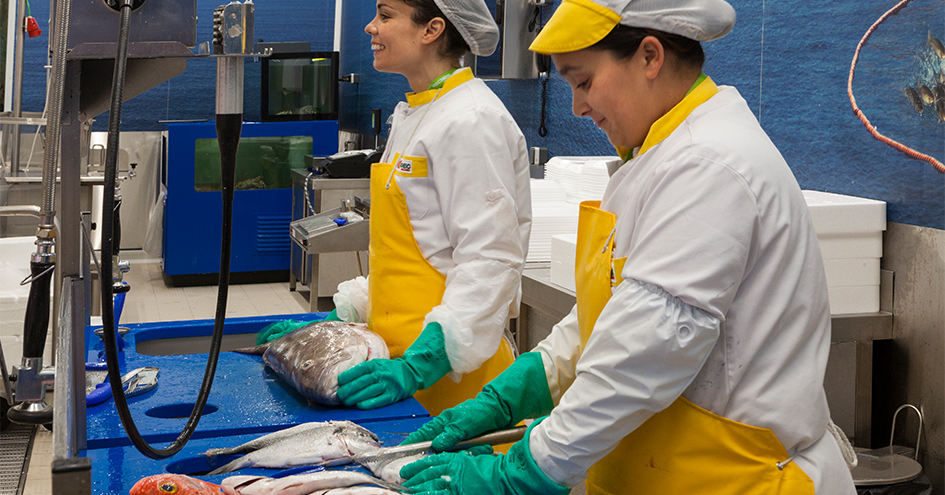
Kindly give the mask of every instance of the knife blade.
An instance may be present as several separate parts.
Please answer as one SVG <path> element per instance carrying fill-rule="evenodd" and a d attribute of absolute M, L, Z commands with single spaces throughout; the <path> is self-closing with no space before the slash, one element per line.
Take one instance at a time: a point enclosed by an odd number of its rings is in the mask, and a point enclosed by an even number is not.
<path fill-rule="evenodd" d="M 390 447 L 383 447 L 373 451 L 367 452 L 354 456 L 354 462 L 362 464 L 430 452 L 434 452 L 431 441 L 426 441 L 413 444 Z M 448 451 L 460 450 L 469 446 L 481 444 L 498 445 L 515 442 L 523 438 L 527 429 L 526 425 L 510 429 L 495 431 L 459 442 Z"/>

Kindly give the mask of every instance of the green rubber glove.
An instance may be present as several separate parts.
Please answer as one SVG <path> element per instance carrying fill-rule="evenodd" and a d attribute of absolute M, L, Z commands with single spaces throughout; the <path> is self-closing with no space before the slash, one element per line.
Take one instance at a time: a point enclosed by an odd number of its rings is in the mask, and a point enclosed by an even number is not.
<path fill-rule="evenodd" d="M 257 333 L 256 338 L 257 345 L 263 344 L 277 339 L 295 330 L 311 323 L 311 321 L 307 321 L 285 320 L 286 321 L 275 322 L 265 327 Z"/>
<path fill-rule="evenodd" d="M 279 338 L 299 328 L 318 321 L 341 321 L 334 309 L 322 320 L 299 321 L 293 320 L 288 320 L 279 322 L 275 322 L 265 327 L 257 333 L 256 340 L 257 345 L 259 345 Z"/>
<path fill-rule="evenodd" d="M 477 495 L 481 494 L 536 495 L 568 495 L 570 488 L 558 484 L 548 478 L 533 459 L 528 443 L 531 430 L 540 421 L 535 421 L 528 429 L 523 439 L 512 446 L 507 455 L 471 455 L 467 453 L 443 453 L 423 458 L 402 468 L 400 473 L 404 481 L 402 486 L 415 490 L 415 495 Z"/>
<path fill-rule="evenodd" d="M 442 328 L 440 324 L 434 322 L 427 325 L 402 358 L 392 359 L 375 359 L 357 365 L 339 375 L 337 396 L 341 402 L 347 406 L 355 406 L 361 409 L 371 409 L 388 405 L 402 400 L 415 394 L 417 390 L 428 388 L 450 372 L 451 368 L 446 351 Z"/>
<path fill-rule="evenodd" d="M 438 416 L 407 437 L 402 444 L 407 444 L 432 440 L 434 449 L 438 451 L 447 450 L 460 441 L 499 429 L 508 428 L 529 417 L 536 417 L 548 414 L 554 406 L 545 374 L 541 356 L 537 351 L 521 354 L 505 371 L 488 383 L 476 397 L 444 411 Z"/>
<path fill-rule="evenodd" d="M 324 319 L 323 321 L 344 321 L 338 316 L 337 312 L 337 309 L 333 309 Z"/>

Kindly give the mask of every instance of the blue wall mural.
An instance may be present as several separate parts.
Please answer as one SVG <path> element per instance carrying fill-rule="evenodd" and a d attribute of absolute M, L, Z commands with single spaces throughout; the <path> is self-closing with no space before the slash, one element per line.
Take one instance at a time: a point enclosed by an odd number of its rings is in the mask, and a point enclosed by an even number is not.
<path fill-rule="evenodd" d="M 122 110 L 122 131 L 166 130 L 166 125 L 158 122 L 162 120 L 206 119 L 213 120 L 215 112 L 215 94 L 216 63 L 214 59 L 190 59 L 184 73 L 124 103 Z M 334 29 L 334 0 L 298 0 L 280 1 L 263 0 L 255 2 L 255 33 L 257 38 L 269 42 L 309 41 L 313 51 L 329 51 L 333 49 Z M 43 111 L 46 72 L 41 68 L 46 64 L 48 33 L 49 2 L 31 1 L 33 15 L 41 23 L 43 36 L 26 40 L 24 62 L 23 111 Z M 244 79 L 244 120 L 257 122 L 260 112 L 260 63 L 247 59 Z M 198 17 L 197 43 L 212 40 L 212 13 L 217 6 L 227 4 L 228 0 L 196 0 Z M 94 117 L 93 131 L 107 131 L 108 112 Z"/>
<path fill-rule="evenodd" d="M 892 0 L 847 0 L 831 2 L 730 0 L 739 17 L 731 35 L 704 45 L 708 56 L 705 71 L 718 83 L 737 87 L 792 168 L 801 187 L 887 201 L 888 220 L 945 230 L 945 176 L 926 162 L 913 159 L 875 139 L 853 112 L 846 88 L 851 64 L 858 43 L 873 23 L 899 2 Z M 906 87 L 916 88 L 919 81 L 934 88 L 945 62 L 927 42 L 929 36 L 945 39 L 945 7 L 940 0 L 914 0 L 878 26 L 861 50 L 852 90 L 860 108 L 881 133 L 914 149 L 945 162 L 945 125 L 932 105 L 923 104 L 921 115 L 903 92 Z M 550 79 L 546 138 L 538 135 L 541 86 L 537 80 L 488 82 L 517 120 L 530 146 L 548 147 L 550 156 L 615 154 L 606 137 L 591 121 L 572 116 L 570 88 L 555 72 Z M 343 14 L 342 72 L 360 74 L 361 84 L 343 86 L 342 129 L 371 135 L 370 108 L 381 108 L 386 116 L 409 89 L 403 77 L 374 72 L 368 36 L 362 31 L 376 11 L 372 2 L 347 2 Z M 546 7 L 546 20 L 553 9 Z"/>
<path fill-rule="evenodd" d="M 899 2 L 895 0 L 845 0 L 825 3 L 794 0 L 731 0 L 739 19 L 731 35 L 705 45 L 708 58 L 705 70 L 717 83 L 737 87 L 794 171 L 801 187 L 883 200 L 888 203 L 888 220 L 945 230 L 945 176 L 925 162 L 911 158 L 874 138 L 853 112 L 846 87 L 856 46 L 876 20 Z M 934 89 L 945 63 L 928 42 L 930 38 L 945 39 L 945 7 L 940 0 L 914 0 L 879 25 L 861 50 L 852 89 L 858 105 L 879 132 L 920 152 L 945 161 L 945 126 L 932 104 L 913 105 L 904 88 L 917 89 L 919 81 Z M 550 156 L 614 154 L 604 134 L 592 122 L 572 116 L 569 87 L 555 72 L 548 85 L 547 137 L 538 136 L 541 87 L 538 80 L 488 82 L 517 120 L 530 146 L 548 147 Z M 359 84 L 341 83 L 341 129 L 372 136 L 371 109 L 382 109 L 384 120 L 409 89 L 403 77 L 374 71 L 369 39 L 362 29 L 374 17 L 375 1 L 347 1 L 343 8 L 341 74 L 359 73 Z M 214 61 L 190 61 L 185 73 L 126 103 L 123 113 L 123 130 L 156 130 L 164 128 L 159 119 L 213 119 Z M 313 50 L 331 50 L 333 36 L 334 0 L 263 0 L 256 3 L 256 35 L 266 41 L 311 41 Z M 42 37 L 28 40 L 24 78 L 24 111 L 40 111 L 43 107 L 47 30 Z M 259 64 L 249 62 L 246 69 L 245 119 L 258 119 Z M 223 1 L 198 0 L 198 12 L 202 12 L 198 41 L 210 40 L 210 12 Z M 48 16 L 48 3 L 33 2 L 33 14 L 43 26 Z M 107 114 L 96 117 L 95 130 L 105 130 Z M 554 9 L 545 7 L 545 20 Z"/>

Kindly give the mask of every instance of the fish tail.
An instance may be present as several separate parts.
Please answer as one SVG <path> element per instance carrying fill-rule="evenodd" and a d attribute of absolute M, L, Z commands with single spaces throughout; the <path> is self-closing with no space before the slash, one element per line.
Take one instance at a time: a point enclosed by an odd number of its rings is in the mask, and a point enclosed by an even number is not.
<path fill-rule="evenodd" d="M 246 467 L 251 464 L 243 459 L 245 458 L 238 458 L 224 465 L 209 472 L 208 475 L 215 475 L 228 473 Z"/>

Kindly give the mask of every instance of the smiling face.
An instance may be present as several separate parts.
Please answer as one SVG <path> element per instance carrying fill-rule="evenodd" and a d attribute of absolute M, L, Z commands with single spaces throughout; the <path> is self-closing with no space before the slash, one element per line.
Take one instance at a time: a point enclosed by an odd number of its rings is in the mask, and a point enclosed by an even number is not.
<path fill-rule="evenodd" d="M 406 75 L 423 60 L 425 52 L 422 41 L 425 30 L 425 26 L 415 24 L 411 17 L 414 9 L 406 4 L 401 0 L 378 0 L 376 7 L 377 11 L 375 18 L 365 27 L 365 32 L 371 36 L 371 44 L 374 55 L 374 68 L 379 71 Z"/>
<path fill-rule="evenodd" d="M 617 59 L 611 52 L 592 48 L 571 52 L 552 55 L 557 70 L 571 86 L 573 95 L 573 111 L 576 116 L 590 118 L 605 132 L 613 145 L 629 148 L 641 146 L 652 123 L 665 113 L 666 107 L 658 79 L 663 60 L 662 46 L 654 45 L 647 37 L 631 58 Z"/>

